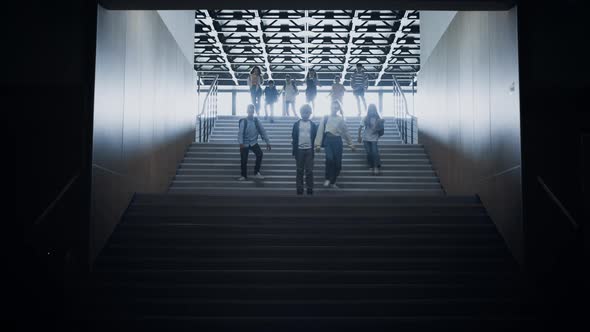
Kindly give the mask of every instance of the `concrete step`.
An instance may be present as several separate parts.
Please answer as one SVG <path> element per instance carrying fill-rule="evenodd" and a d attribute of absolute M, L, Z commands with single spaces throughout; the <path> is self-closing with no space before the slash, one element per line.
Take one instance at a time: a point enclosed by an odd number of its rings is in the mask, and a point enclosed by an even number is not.
<path fill-rule="evenodd" d="M 200 152 L 207 153 L 235 153 L 240 150 L 236 144 L 231 144 L 225 145 L 212 143 L 208 145 L 191 146 L 187 149 L 187 153 L 196 153 Z M 381 155 L 389 153 L 419 154 L 426 154 L 425 150 L 422 148 L 402 148 L 392 147 L 383 144 L 379 144 L 379 150 Z M 291 154 L 292 150 L 291 144 L 273 144 L 271 152 L 284 153 Z M 347 151 L 348 154 L 355 154 L 366 155 L 365 147 L 359 147 L 356 152 Z M 319 154 L 324 154 L 324 149 L 317 153 Z"/>
<path fill-rule="evenodd" d="M 296 199 L 281 197 L 277 197 L 272 194 L 266 195 L 262 201 L 259 197 L 254 198 L 241 196 L 237 194 L 221 196 L 212 195 L 206 192 L 195 195 L 178 195 L 163 193 L 138 193 L 134 195 L 132 205 L 137 206 L 146 204 L 171 205 L 185 204 L 198 206 L 204 204 L 210 206 L 226 207 L 237 206 L 263 206 L 279 204 L 288 204 L 294 206 L 368 206 L 381 206 L 396 207 L 400 206 L 413 207 L 447 206 L 483 206 L 477 196 L 473 195 L 448 195 L 444 197 L 438 197 L 408 196 L 404 197 L 383 195 L 378 197 L 365 197 L 361 195 L 354 197 L 345 197 L 341 198 L 331 197 L 325 197 L 320 200 L 314 200 Z"/>
<path fill-rule="evenodd" d="M 96 264 L 97 268 L 120 268 L 131 269 L 148 267 L 162 269 L 216 269 L 239 270 L 257 269 L 278 270 L 311 269 L 338 270 L 371 270 L 428 269 L 463 271 L 473 270 L 488 271 L 510 270 L 516 267 L 511 262 L 501 258 L 481 258 L 477 259 L 453 258 L 387 258 L 383 257 L 371 258 L 330 257 L 326 258 L 312 257 L 279 258 L 273 257 L 224 258 L 220 257 L 207 258 L 175 257 L 171 256 L 163 257 L 109 256 L 105 255 Z"/>
<path fill-rule="evenodd" d="M 354 196 L 363 195 L 368 196 L 391 195 L 412 196 L 435 195 L 445 196 L 443 189 L 400 189 L 362 188 L 343 188 L 337 189 L 318 187 L 314 189 L 314 197 L 339 196 Z M 268 195 L 270 192 L 274 195 L 289 197 L 295 196 L 295 192 L 294 188 L 286 188 L 274 187 L 270 188 L 260 187 L 199 187 L 197 190 L 193 188 L 169 188 L 167 193 L 176 194 L 185 194 L 190 195 L 205 192 L 217 195 L 225 195 L 238 193 L 241 195 L 257 197 Z"/>
<path fill-rule="evenodd" d="M 487 297 L 506 296 L 517 293 L 516 287 L 508 285 L 503 287 L 464 285 L 456 283 L 444 284 L 398 284 L 388 283 L 373 285 L 351 284 L 278 284 L 265 285 L 255 284 L 192 284 L 180 286 L 171 284 L 113 282 L 111 283 L 101 283 L 102 287 L 114 288 L 116 294 L 131 296 L 165 297 L 180 298 L 184 297 L 229 299 L 234 298 L 238 295 L 245 298 L 256 299 L 274 299 L 278 300 L 282 298 L 299 299 L 338 299 L 371 298 L 376 299 L 399 298 L 411 299 L 447 297 L 454 298 L 460 297 L 467 298 L 483 296 Z"/>
<path fill-rule="evenodd" d="M 379 157 L 383 166 L 393 164 L 401 165 L 404 164 L 430 164 L 430 160 L 424 155 L 401 155 L 390 154 Z M 189 163 L 201 163 L 224 162 L 240 162 L 240 157 L 238 153 L 233 154 L 219 155 L 216 154 L 192 155 L 185 156 L 182 162 Z M 264 153 L 262 161 L 270 164 L 281 163 L 295 164 L 295 158 L 289 154 L 273 154 L 271 150 L 269 153 Z M 343 167 L 346 163 L 367 165 L 366 156 L 361 154 L 349 155 L 343 153 L 342 163 Z M 322 158 L 314 159 L 314 164 L 317 162 L 325 162 L 325 154 Z M 256 159 L 255 155 L 252 151 L 247 158 L 253 161 Z"/>
<path fill-rule="evenodd" d="M 233 144 L 237 145 L 238 143 L 237 138 L 233 138 L 227 137 L 229 138 L 211 138 L 208 142 L 215 143 L 220 143 Z M 272 137 L 269 139 L 272 144 L 280 143 L 285 144 L 291 144 L 291 138 L 277 138 L 273 139 Z M 402 144 L 402 140 L 390 139 L 384 139 L 380 141 L 381 143 L 398 144 Z M 362 147 L 362 143 L 359 143 L 353 140 L 353 144 L 358 147 Z M 258 143 L 263 145 L 266 143 L 259 138 Z M 345 148 L 346 146 L 346 142 L 344 142 Z"/>
<path fill-rule="evenodd" d="M 203 246 L 187 245 L 183 246 L 166 244 L 162 245 L 151 244 L 139 245 L 122 243 L 117 245 L 113 244 L 104 249 L 102 253 L 107 256 L 124 257 L 158 257 L 162 256 L 179 257 L 207 257 L 211 258 L 220 257 L 244 258 L 257 257 L 327 257 L 375 258 L 379 257 L 402 258 L 477 258 L 505 258 L 508 253 L 504 245 L 475 246 L 467 245 L 462 246 L 452 245 L 435 246 L 431 245 L 419 246 L 415 245 L 357 246 L 350 245 L 338 246 L 330 246 L 326 245 L 314 246 L 263 245 L 259 246 L 250 245 L 238 246 L 223 246 L 219 245 Z"/>
<path fill-rule="evenodd" d="M 293 178 L 289 181 L 269 180 L 255 180 L 238 181 L 233 179 L 231 180 L 202 180 L 180 181 L 176 180 L 172 182 L 170 189 L 190 188 L 197 190 L 201 187 L 211 187 L 215 186 L 224 187 L 237 187 L 278 188 L 295 188 L 295 182 Z M 357 189 L 367 188 L 384 189 L 432 189 L 437 190 L 441 189 L 439 182 L 424 183 L 416 182 L 388 182 L 348 181 L 344 178 L 339 178 L 337 184 L 340 188 Z M 322 182 L 321 178 L 315 182 L 316 186 L 320 186 Z"/>
<path fill-rule="evenodd" d="M 338 179 L 348 182 L 374 182 L 397 183 L 434 183 L 439 184 L 439 180 L 436 176 L 420 177 L 387 176 L 381 175 L 377 176 L 369 175 L 368 171 L 366 175 L 361 175 L 353 176 L 341 175 Z M 235 172 L 223 175 L 215 174 L 199 174 L 189 175 L 177 174 L 173 181 L 201 181 L 205 180 L 212 181 L 233 181 L 237 178 Z M 284 175 L 269 175 L 268 172 L 265 176 L 265 181 L 295 181 L 295 173 Z M 314 180 L 316 183 L 320 183 L 324 181 L 324 174 L 314 174 Z"/>
<path fill-rule="evenodd" d="M 390 148 L 393 149 L 424 149 L 424 146 L 421 144 L 407 144 L 397 143 L 399 144 L 384 143 L 380 141 L 379 144 L 380 149 Z M 194 142 L 190 144 L 189 148 L 212 147 L 235 147 L 235 143 L 228 143 L 210 142 L 204 143 Z M 291 148 L 291 142 L 287 143 L 277 143 L 273 144 L 273 148 Z"/>
<path fill-rule="evenodd" d="M 196 175 L 197 176 L 230 176 L 233 178 L 238 170 L 234 168 L 228 169 L 207 168 L 195 169 L 180 168 L 176 171 L 178 176 Z M 423 178 L 436 177 L 438 179 L 435 172 L 431 170 L 417 170 L 413 171 L 393 170 L 388 170 L 382 169 L 379 176 L 388 177 L 396 177 L 401 179 L 414 177 Z M 293 177 L 297 174 L 294 167 L 291 169 L 264 169 L 264 176 L 289 176 Z M 360 170 L 349 170 L 343 169 L 340 174 L 340 177 L 346 177 L 355 178 L 361 176 L 370 176 L 368 168 Z M 248 168 L 252 168 L 251 164 Z"/>
<path fill-rule="evenodd" d="M 201 206 L 191 205 L 152 206 L 148 205 L 135 207 L 131 205 L 124 216 L 196 216 L 241 217 L 257 217 L 267 215 L 273 215 L 277 217 L 320 218 L 327 217 L 334 218 L 339 216 L 363 218 L 378 217 L 388 217 L 393 218 L 399 216 L 472 216 L 480 217 L 486 215 L 485 208 L 481 206 L 392 206 L 370 207 L 327 205 L 309 205 L 304 207 L 296 204 L 289 204 L 288 203 L 267 205 L 261 204 L 236 206 L 230 205 L 231 209 L 222 209 L 218 206 L 205 205 Z"/>
<path fill-rule="evenodd" d="M 213 158 L 238 158 L 240 157 L 238 148 L 234 146 L 233 151 L 224 150 L 226 151 L 187 151 L 184 157 L 200 158 L 204 157 Z M 423 152 L 414 152 L 410 153 L 400 152 L 380 152 L 380 158 L 383 159 L 428 159 L 428 155 Z M 291 150 L 280 150 L 278 151 L 274 150 L 268 151 L 264 150 L 264 158 L 285 158 L 291 160 L 295 160 Z M 366 160 L 367 155 L 364 149 L 358 149 L 354 152 L 348 150 L 345 154 L 343 151 L 343 155 L 350 159 L 362 159 Z M 315 158 L 325 158 L 325 151 L 324 150 L 315 153 Z M 253 152 L 248 154 L 250 158 L 256 158 Z"/>
<path fill-rule="evenodd" d="M 221 170 L 225 169 L 236 170 L 240 170 L 240 160 L 235 160 L 233 161 L 223 161 L 207 163 L 200 162 L 196 163 L 183 162 L 179 165 L 180 169 L 191 169 L 195 170 L 216 169 Z M 383 175 L 387 171 L 433 171 L 432 166 L 428 163 L 413 163 L 415 162 L 401 163 L 397 162 L 394 164 L 383 164 L 382 169 Z M 281 170 L 290 169 L 295 170 L 295 166 L 293 162 L 289 163 L 270 163 L 263 159 L 261 168 L 261 172 L 264 176 L 266 170 Z M 347 162 L 343 164 L 342 171 L 359 171 L 366 172 L 368 171 L 368 167 L 365 162 L 359 162 L 357 163 Z M 314 171 L 321 172 L 325 170 L 325 162 L 314 162 Z M 248 162 L 248 174 L 253 174 L 254 166 L 254 162 Z"/>

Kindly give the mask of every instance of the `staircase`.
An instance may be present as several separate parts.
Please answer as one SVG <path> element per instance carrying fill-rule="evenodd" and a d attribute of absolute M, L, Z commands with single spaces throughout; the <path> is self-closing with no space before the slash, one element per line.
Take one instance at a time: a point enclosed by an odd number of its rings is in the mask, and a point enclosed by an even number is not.
<path fill-rule="evenodd" d="M 246 191 L 251 193 L 272 191 L 278 194 L 284 193 L 295 194 L 295 161 L 291 153 L 291 130 L 296 118 L 277 118 L 273 124 L 266 120 L 260 120 L 269 135 L 272 147 L 272 151 L 264 151 L 261 173 L 265 176 L 265 180 L 235 181 L 240 175 L 240 159 L 237 138 L 239 116 L 219 116 L 208 143 L 195 143 L 190 146 L 169 189 L 169 193 L 225 192 Z M 381 175 L 375 176 L 369 173 L 364 146 L 356 141 L 360 118 L 352 117 L 345 120 L 357 148 L 356 153 L 344 147 L 342 171 L 337 183 L 343 193 L 365 194 L 444 195 L 443 190 L 422 145 L 414 145 L 402 144 L 398 130 L 392 118 L 385 118 L 385 133 L 379 142 L 382 165 Z M 331 194 L 332 190 L 324 189 L 325 156 L 323 150 L 316 154 L 314 172 L 315 191 L 321 194 Z M 248 175 L 253 174 L 255 155 L 250 153 L 248 165 Z M 319 123 L 322 118 L 315 118 L 314 122 Z M 265 147 L 261 139 L 261 147 Z"/>
<path fill-rule="evenodd" d="M 262 170 L 266 180 L 241 183 L 234 180 L 239 174 L 239 157 L 237 143 L 237 117 L 220 117 L 209 142 L 191 145 L 169 190 L 163 194 L 136 194 L 116 229 L 95 263 L 90 313 L 92 331 L 130 330 L 135 331 L 499 331 L 521 331 L 535 323 L 519 269 L 477 196 L 446 196 L 421 145 L 401 145 L 393 121 L 387 121 L 386 136 L 380 145 L 384 172 L 379 176 L 369 175 L 362 147 L 355 154 L 346 149 L 339 191 L 322 190 L 323 153 L 317 154 L 315 166 L 318 194 L 312 197 L 294 195 L 294 162 L 290 154 L 290 127 L 295 119 L 277 120 L 273 125 L 265 121 L 274 149 L 265 153 Z M 348 119 L 351 132 L 357 128 L 358 119 Z"/>
<path fill-rule="evenodd" d="M 97 313 L 108 318 L 95 324 L 97 331 L 108 331 L 111 324 L 133 330 L 152 331 L 390 331 L 515 331 L 531 322 L 523 302 L 519 270 L 477 197 L 437 196 L 328 196 L 308 197 L 221 195 L 137 194 L 95 265 Z"/>

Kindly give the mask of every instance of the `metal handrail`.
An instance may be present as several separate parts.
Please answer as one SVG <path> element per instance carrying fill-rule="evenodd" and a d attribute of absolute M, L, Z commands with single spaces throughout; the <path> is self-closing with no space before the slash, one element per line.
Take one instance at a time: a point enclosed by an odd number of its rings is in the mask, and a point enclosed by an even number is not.
<path fill-rule="evenodd" d="M 203 102 L 202 108 L 200 112 L 197 116 L 197 122 L 198 132 L 197 130 L 195 141 L 202 142 L 207 142 L 211 133 L 217 117 L 217 100 L 218 82 L 219 76 L 215 76 L 214 80 L 211 84 Z"/>
<path fill-rule="evenodd" d="M 394 116 L 404 144 L 418 144 L 417 122 L 417 118 L 409 112 L 406 98 L 396 77 L 392 74 L 393 82 L 394 112 Z"/>

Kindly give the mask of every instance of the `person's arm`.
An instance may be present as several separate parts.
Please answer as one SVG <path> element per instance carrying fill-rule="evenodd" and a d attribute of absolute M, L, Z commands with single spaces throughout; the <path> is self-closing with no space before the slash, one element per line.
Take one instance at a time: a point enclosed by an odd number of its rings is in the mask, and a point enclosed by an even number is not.
<path fill-rule="evenodd" d="M 315 146 L 316 151 L 317 151 L 321 148 L 323 136 L 324 130 L 325 132 L 324 124 L 324 120 L 323 117 L 318 128 L 314 144 Z"/>
<path fill-rule="evenodd" d="M 266 143 L 267 147 L 267 150 L 271 150 L 270 142 L 265 129 L 261 122 L 259 120 L 258 122 L 259 126 L 260 134 Z"/>
<path fill-rule="evenodd" d="M 251 74 L 249 74 L 247 80 L 247 84 L 249 88 L 251 85 Z"/>
<path fill-rule="evenodd" d="M 361 135 L 363 127 L 364 127 L 364 119 L 361 119 L 361 121 L 359 125 L 358 132 L 358 140 L 357 138 L 358 143 L 361 143 L 362 141 Z"/>
<path fill-rule="evenodd" d="M 240 148 L 242 148 L 244 144 L 244 139 L 243 141 L 244 133 L 244 121 L 240 121 L 239 123 L 238 138 L 238 142 L 240 146 Z"/>
<path fill-rule="evenodd" d="M 368 88 L 368 83 L 369 81 L 368 76 L 368 75 L 365 71 L 364 76 L 364 87 L 366 91 Z"/>
<path fill-rule="evenodd" d="M 341 119 L 339 127 L 340 127 L 340 132 L 341 136 L 343 136 L 347 143 L 349 147 L 353 150 L 355 149 L 352 139 L 348 131 L 348 129 L 346 123 L 344 119 Z"/>
<path fill-rule="evenodd" d="M 291 145 L 292 143 L 292 155 L 295 155 L 295 148 L 296 142 L 295 144 L 296 138 L 296 129 L 297 121 L 294 125 L 293 123 L 292 132 L 292 137 L 291 135 L 292 140 Z"/>

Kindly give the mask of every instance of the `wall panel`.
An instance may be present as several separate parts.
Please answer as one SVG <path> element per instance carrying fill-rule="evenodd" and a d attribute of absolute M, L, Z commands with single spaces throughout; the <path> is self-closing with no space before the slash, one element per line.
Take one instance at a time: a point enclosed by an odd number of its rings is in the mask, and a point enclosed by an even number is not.
<path fill-rule="evenodd" d="M 99 8 L 98 20 L 94 128 L 91 240 L 91 260 L 95 257 L 120 219 L 135 192 L 165 192 L 188 145 L 193 140 L 196 111 L 195 77 L 192 63 L 187 60 L 180 46 L 156 11 L 111 11 Z"/>
<path fill-rule="evenodd" d="M 516 20 L 516 8 L 509 11 L 487 12 L 458 12 L 453 19 L 419 73 L 419 85 L 416 113 L 420 124 L 420 140 L 425 146 L 440 176 L 441 182 L 448 194 L 478 194 L 516 258 L 523 263 L 522 196 L 520 174 L 520 131 L 518 87 L 518 60 Z"/>

